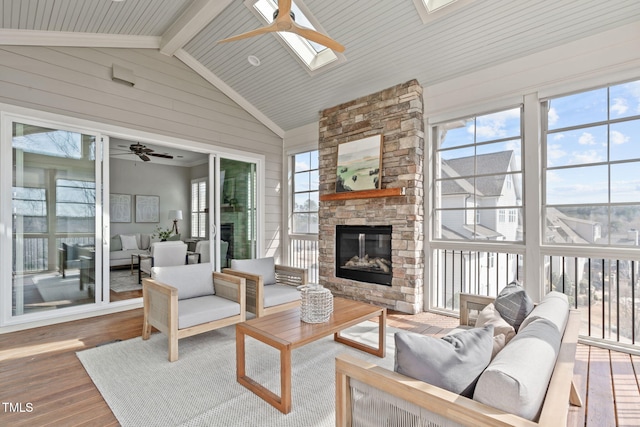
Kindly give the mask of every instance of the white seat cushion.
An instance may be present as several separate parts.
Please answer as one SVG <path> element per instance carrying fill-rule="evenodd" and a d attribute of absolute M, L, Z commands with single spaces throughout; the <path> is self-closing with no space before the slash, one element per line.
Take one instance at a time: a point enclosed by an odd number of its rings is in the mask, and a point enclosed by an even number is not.
<path fill-rule="evenodd" d="M 196 298 L 185 299 L 178 302 L 178 329 L 182 329 L 201 324 L 234 316 L 240 314 L 240 304 L 214 295 L 209 295 Z"/>
<path fill-rule="evenodd" d="M 287 285 L 271 285 L 264 287 L 264 307 L 269 307 L 278 305 L 301 299 L 301 294 L 296 287 L 291 286 Z"/>

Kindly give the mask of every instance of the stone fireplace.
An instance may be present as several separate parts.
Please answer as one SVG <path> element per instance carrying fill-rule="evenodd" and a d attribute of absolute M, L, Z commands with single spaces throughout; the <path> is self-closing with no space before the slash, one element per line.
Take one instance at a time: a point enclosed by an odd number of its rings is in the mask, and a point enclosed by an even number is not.
<path fill-rule="evenodd" d="M 423 308 L 424 259 L 423 254 L 423 196 L 424 130 L 422 88 L 416 80 L 411 81 L 322 111 L 319 128 L 320 178 L 319 239 L 319 281 L 337 296 L 364 301 L 407 313 L 419 313 Z M 336 193 L 338 145 L 374 135 L 382 135 L 382 161 L 380 190 Z M 344 230 L 344 226 L 351 227 L 347 249 L 338 247 L 337 235 Z M 388 230 L 388 237 L 366 238 L 366 232 L 373 227 Z M 390 249 L 390 266 L 381 260 L 389 255 L 381 254 L 376 247 L 388 242 Z M 359 274 L 366 268 L 375 276 Z M 373 259 L 377 267 L 367 264 Z M 387 273 L 382 265 L 390 268 Z"/>

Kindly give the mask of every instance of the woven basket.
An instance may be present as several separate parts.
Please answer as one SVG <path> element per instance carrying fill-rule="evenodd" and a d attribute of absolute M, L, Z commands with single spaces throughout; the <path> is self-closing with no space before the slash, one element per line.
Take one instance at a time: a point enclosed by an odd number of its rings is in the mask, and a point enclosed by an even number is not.
<path fill-rule="evenodd" d="M 329 290 L 318 284 L 312 284 L 299 287 L 301 294 L 301 321 L 308 323 L 320 323 L 327 322 L 333 310 L 333 296 Z"/>

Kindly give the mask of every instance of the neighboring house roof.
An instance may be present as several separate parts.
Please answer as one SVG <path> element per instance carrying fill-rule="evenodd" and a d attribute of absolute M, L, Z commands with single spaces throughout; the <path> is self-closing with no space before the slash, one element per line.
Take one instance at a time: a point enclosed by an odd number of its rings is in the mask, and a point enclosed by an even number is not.
<path fill-rule="evenodd" d="M 475 187 L 478 195 L 491 196 L 500 196 L 504 187 L 504 183 L 506 176 L 504 173 L 510 171 L 510 167 L 514 153 L 510 149 L 509 151 L 478 155 L 443 161 L 448 167 L 442 168 L 444 178 L 469 177 L 476 175 L 491 175 L 489 176 L 482 176 L 475 178 Z M 460 178 L 455 180 L 448 180 L 442 181 L 442 195 L 465 194 L 469 194 L 469 189 L 474 187 L 472 182 L 464 178 Z M 456 176 L 451 172 L 456 172 Z"/>
<path fill-rule="evenodd" d="M 451 240 L 458 240 L 462 239 L 467 240 L 480 240 L 484 239 L 489 240 L 497 240 L 502 237 L 504 237 L 504 235 L 496 231 L 476 223 L 474 232 L 474 226 L 469 225 L 465 225 L 462 230 L 453 230 L 443 225 L 442 230 L 442 237 Z"/>
<path fill-rule="evenodd" d="M 547 227 L 546 231 L 547 235 L 547 240 L 550 240 L 555 243 L 561 243 L 565 242 L 574 243 L 589 243 L 573 230 L 565 221 L 569 220 L 573 222 L 580 221 L 596 225 L 596 222 L 588 220 L 584 220 L 572 217 L 569 217 L 555 208 L 546 208 L 546 219 Z"/>

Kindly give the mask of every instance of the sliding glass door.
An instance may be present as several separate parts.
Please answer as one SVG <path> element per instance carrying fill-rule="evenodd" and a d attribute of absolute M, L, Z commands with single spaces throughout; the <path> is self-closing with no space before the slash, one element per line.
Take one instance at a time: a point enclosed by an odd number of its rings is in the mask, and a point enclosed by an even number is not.
<path fill-rule="evenodd" d="M 102 300 L 101 283 L 101 237 L 101 170 L 98 153 L 101 146 L 98 135 L 82 131 L 63 129 L 26 120 L 5 120 L 3 124 L 11 127 L 12 170 L 11 175 L 11 198 L 3 197 L 2 203 L 10 203 L 11 277 L 11 317 L 54 311 L 95 303 Z"/>

